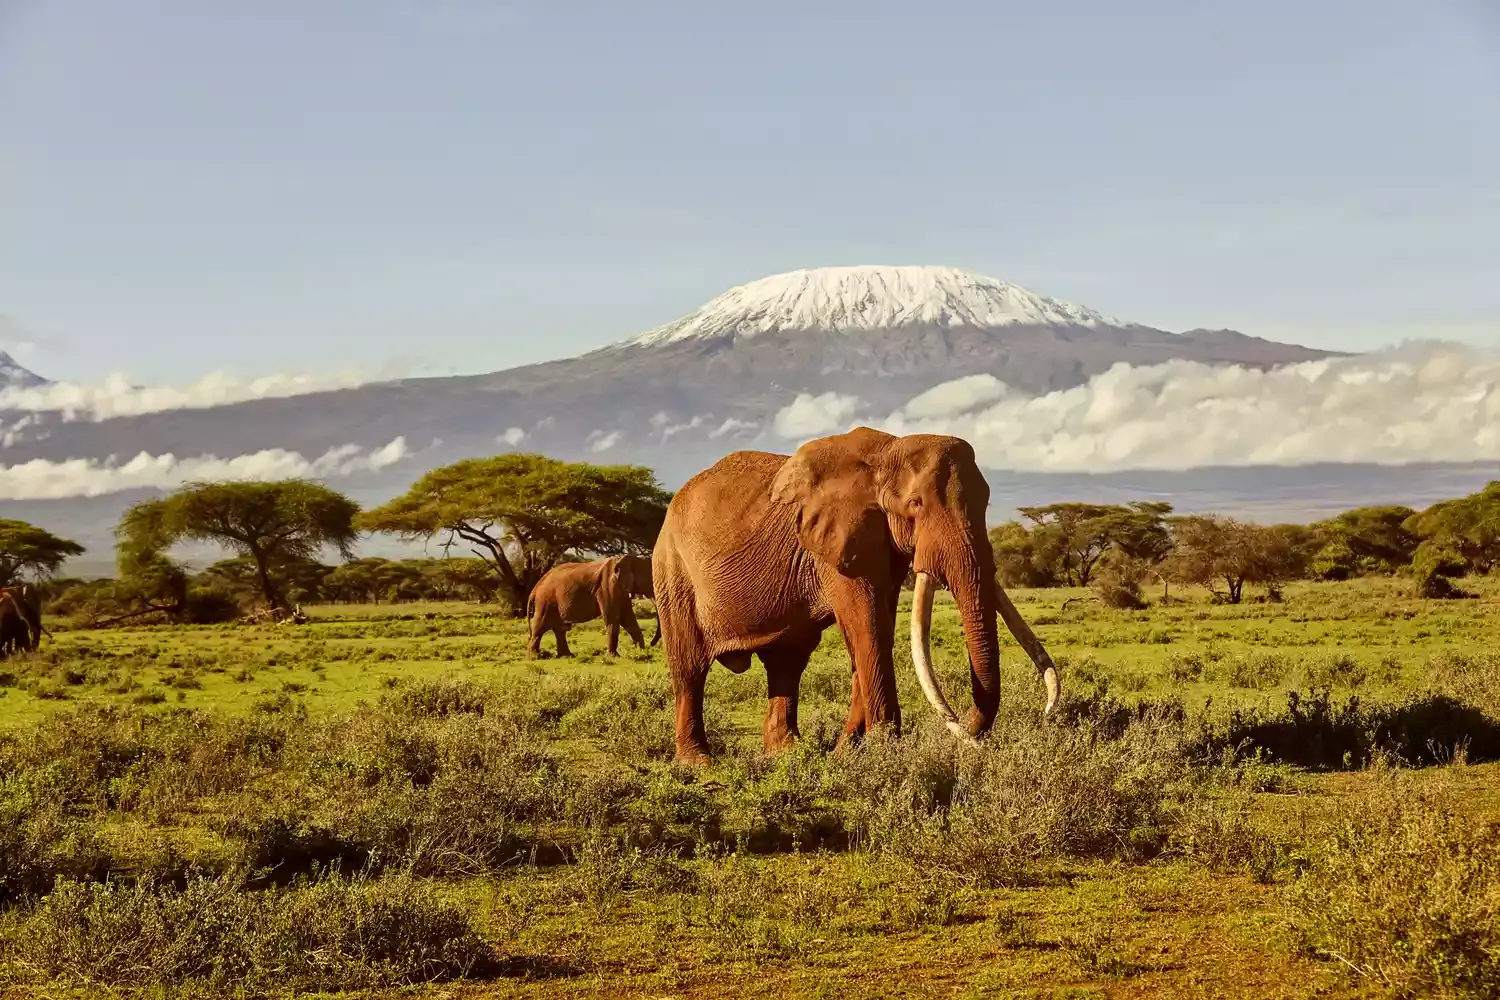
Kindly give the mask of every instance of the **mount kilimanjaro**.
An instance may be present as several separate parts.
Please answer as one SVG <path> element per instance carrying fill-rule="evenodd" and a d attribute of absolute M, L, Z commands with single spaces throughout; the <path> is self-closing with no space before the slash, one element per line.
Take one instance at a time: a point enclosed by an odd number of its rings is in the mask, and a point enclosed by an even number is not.
<path fill-rule="evenodd" d="M 1010 283 L 953 268 L 870 266 L 796 270 L 735 287 L 682 318 L 635 337 L 571 358 L 475 376 L 411 379 L 280 398 L 99 420 L 0 412 L 0 432 L 26 418 L 26 427 L 5 433 L 2 465 L 72 460 L 123 461 L 139 454 L 231 458 L 275 448 L 312 458 L 349 445 L 368 452 L 403 437 L 408 448 L 399 462 L 338 480 L 360 500 L 384 499 L 436 465 L 510 449 L 538 451 L 561 458 L 651 464 L 669 488 L 737 447 L 786 450 L 797 443 L 777 431 L 776 416 L 801 396 L 858 399 L 862 413 L 889 414 L 932 387 L 968 376 L 991 376 L 1015 390 L 1034 395 L 1081 385 L 1118 363 L 1149 365 L 1176 359 L 1264 368 L 1328 357 L 1329 353 L 1223 330 L 1163 331 L 1034 293 Z M 125 504 L 143 495 L 138 491 L 89 498 L 5 503 L 14 513 L 102 543 Z"/>

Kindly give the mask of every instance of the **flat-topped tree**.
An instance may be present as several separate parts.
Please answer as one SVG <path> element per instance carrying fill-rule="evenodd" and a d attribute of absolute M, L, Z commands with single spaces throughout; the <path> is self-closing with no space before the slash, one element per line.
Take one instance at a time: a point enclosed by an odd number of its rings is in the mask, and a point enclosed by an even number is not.
<path fill-rule="evenodd" d="M 409 540 L 444 536 L 445 549 L 461 541 L 489 562 L 498 578 L 500 593 L 515 615 L 523 612 L 527 595 L 544 573 L 569 553 L 608 555 L 646 552 L 654 545 L 671 495 L 660 487 L 651 469 L 638 466 L 606 466 L 566 462 L 534 454 L 516 453 L 466 460 L 428 472 L 406 494 L 361 515 L 357 523 L 361 530 L 394 534 Z"/>
<path fill-rule="evenodd" d="M 52 576 L 68 558 L 82 554 L 85 548 L 73 541 L 59 537 L 46 530 L 24 521 L 0 518 L 0 587 L 11 586 L 27 578 L 35 579 Z"/>
<path fill-rule="evenodd" d="M 359 534 L 352 524 L 360 508 L 354 501 L 319 483 L 297 479 L 267 482 L 193 483 L 166 497 L 140 502 L 128 510 L 116 531 L 122 562 L 151 563 L 166 559 L 165 552 L 181 541 L 211 541 L 253 561 L 256 581 L 269 608 L 285 608 L 284 583 L 278 569 L 312 559 L 324 546 L 332 546 L 344 559 L 352 558 L 352 547 Z"/>

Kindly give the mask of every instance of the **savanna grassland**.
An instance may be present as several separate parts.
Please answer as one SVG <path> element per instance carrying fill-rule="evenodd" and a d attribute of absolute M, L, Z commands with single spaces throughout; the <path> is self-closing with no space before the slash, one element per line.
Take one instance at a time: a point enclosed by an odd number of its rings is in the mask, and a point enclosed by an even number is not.
<path fill-rule="evenodd" d="M 848 705 L 849 664 L 834 628 L 802 681 L 801 745 L 771 760 L 760 753 L 765 674 L 712 671 L 706 713 L 718 763 L 702 773 L 673 766 L 669 684 L 659 648 L 607 659 L 598 622 L 572 630 L 575 659 L 526 662 L 524 624 L 465 604 L 318 607 L 310 624 L 75 630 L 58 621 L 41 652 L 0 664 L 0 978 L 13 996 L 349 994 L 430 997 L 1212 997 L 1497 996 L 1500 988 L 1500 768 L 1500 694 L 1500 595 L 1481 580 L 1477 600 L 1417 601 L 1400 579 L 1288 586 L 1283 603 L 1210 604 L 1204 592 L 1138 612 L 1108 610 L 1081 590 L 1014 591 L 1017 603 L 1062 666 L 1066 699 L 1055 722 L 1041 723 L 1042 688 L 1014 644 L 1008 644 L 1002 719 L 979 749 L 960 749 L 932 719 L 899 640 L 897 658 L 907 735 L 830 754 Z M 933 642 L 950 701 L 965 703 L 968 688 L 954 607 L 939 603 Z"/>

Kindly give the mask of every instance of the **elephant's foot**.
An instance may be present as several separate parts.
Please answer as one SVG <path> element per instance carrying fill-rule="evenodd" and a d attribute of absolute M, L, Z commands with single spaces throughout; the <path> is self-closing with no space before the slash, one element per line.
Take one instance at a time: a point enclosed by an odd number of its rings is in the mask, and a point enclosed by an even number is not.
<path fill-rule="evenodd" d="M 763 730 L 763 742 L 764 750 L 767 755 L 776 754 L 791 748 L 800 740 L 800 734 L 793 728 L 768 726 Z"/>
<path fill-rule="evenodd" d="M 713 757 L 705 747 L 678 745 L 675 754 L 676 763 L 691 767 L 706 767 L 713 764 Z"/>
<path fill-rule="evenodd" d="M 795 701 L 788 698 L 773 698 L 770 703 L 763 724 L 763 746 L 767 755 L 778 753 L 791 747 L 800 737 L 796 719 Z"/>

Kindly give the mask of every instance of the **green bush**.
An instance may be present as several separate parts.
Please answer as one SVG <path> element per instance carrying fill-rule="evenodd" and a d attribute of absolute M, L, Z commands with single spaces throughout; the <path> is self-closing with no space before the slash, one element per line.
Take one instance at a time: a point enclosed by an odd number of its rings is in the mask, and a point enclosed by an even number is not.
<path fill-rule="evenodd" d="M 240 875 L 191 878 L 182 889 L 144 879 L 133 884 L 60 881 L 26 918 L 10 943 L 19 964 L 50 980 L 131 987 L 200 985 L 256 994 L 299 990 L 360 989 L 457 980 L 489 974 L 495 966 L 493 950 L 472 927 L 466 912 L 440 898 L 430 885 L 403 875 L 374 880 L 329 875 L 282 890 L 248 891 Z"/>
<path fill-rule="evenodd" d="M 1455 814 L 1400 782 L 1388 778 L 1389 787 L 1369 801 L 1345 808 L 1336 832 L 1315 854 L 1311 867 L 1289 892 L 1293 926 L 1304 949 L 1397 996 L 1492 998 L 1500 994 L 1500 835 Z"/>

